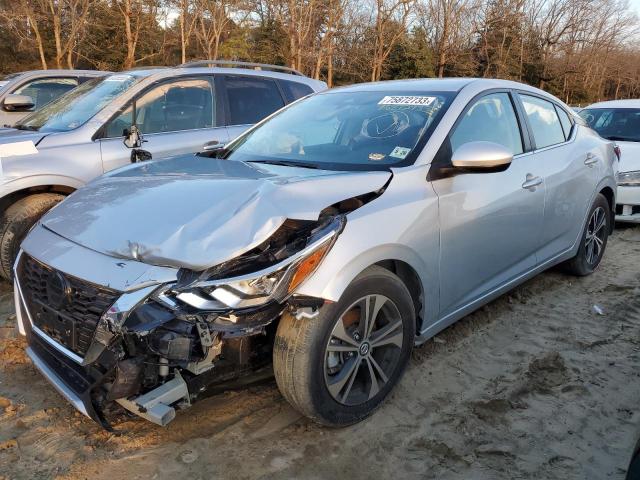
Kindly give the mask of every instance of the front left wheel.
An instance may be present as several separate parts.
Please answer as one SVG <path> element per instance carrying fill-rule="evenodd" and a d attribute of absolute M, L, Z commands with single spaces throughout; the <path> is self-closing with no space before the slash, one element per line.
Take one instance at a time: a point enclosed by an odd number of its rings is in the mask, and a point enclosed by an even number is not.
<path fill-rule="evenodd" d="M 19 199 L 0 214 L 0 277 L 10 281 L 12 277 L 12 267 L 19 251 L 20 245 L 29 231 L 43 215 L 65 198 L 63 195 L 54 193 L 38 193 Z"/>
<path fill-rule="evenodd" d="M 298 320 L 287 314 L 280 320 L 274 346 L 274 372 L 280 392 L 297 410 L 321 424 L 332 426 L 343 426 L 355 423 L 367 417 L 380 406 L 401 377 L 408 363 L 415 336 L 415 313 L 411 295 L 402 281 L 388 270 L 374 265 L 359 275 L 346 290 L 338 302 L 324 305 L 316 318 Z"/>

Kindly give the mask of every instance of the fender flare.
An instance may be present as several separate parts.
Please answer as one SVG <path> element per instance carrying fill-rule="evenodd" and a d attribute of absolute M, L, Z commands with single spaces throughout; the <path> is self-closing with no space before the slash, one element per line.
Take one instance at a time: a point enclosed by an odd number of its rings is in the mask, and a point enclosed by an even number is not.
<path fill-rule="evenodd" d="M 417 273 L 424 298 L 428 290 L 424 284 L 427 277 L 427 266 L 416 252 L 402 244 L 382 244 L 374 247 L 361 253 L 346 264 L 336 269 L 333 265 L 342 265 L 338 262 L 332 261 L 329 257 L 324 260 L 318 270 L 299 289 L 298 293 L 337 302 L 341 296 L 354 279 L 367 268 L 383 261 L 400 261 L 409 265 Z M 339 249 L 339 244 L 333 247 Z"/>
<path fill-rule="evenodd" d="M 0 194 L 1 192 L 0 202 L 10 196 L 21 191 L 36 188 L 41 188 L 45 189 L 54 186 L 60 186 L 75 190 L 81 187 L 86 183 L 81 180 L 73 177 L 51 174 L 53 175 L 36 175 L 18 178 L 0 186 Z"/>

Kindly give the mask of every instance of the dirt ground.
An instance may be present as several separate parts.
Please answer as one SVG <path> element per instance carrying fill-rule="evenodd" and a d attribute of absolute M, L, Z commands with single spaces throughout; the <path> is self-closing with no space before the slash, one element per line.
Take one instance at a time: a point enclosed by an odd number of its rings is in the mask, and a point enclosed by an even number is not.
<path fill-rule="evenodd" d="M 325 478 L 550 479 L 590 479 L 623 478 L 640 428 L 640 227 L 619 229 L 611 239 L 601 269 L 589 278 L 575 279 L 552 270 L 541 275 L 461 321 L 415 351 L 406 375 L 385 406 L 366 422 L 344 429 L 323 429 L 302 418 L 281 398 L 274 383 L 216 395 L 179 414 L 165 430 L 139 419 L 121 417 L 116 426 L 123 434 L 110 434 L 74 411 L 34 369 L 23 354 L 23 341 L 12 337 L 12 293 L 8 284 L 0 284 L 0 478 L 15 479 L 54 478 L 72 479 L 277 478 L 321 479 Z"/>

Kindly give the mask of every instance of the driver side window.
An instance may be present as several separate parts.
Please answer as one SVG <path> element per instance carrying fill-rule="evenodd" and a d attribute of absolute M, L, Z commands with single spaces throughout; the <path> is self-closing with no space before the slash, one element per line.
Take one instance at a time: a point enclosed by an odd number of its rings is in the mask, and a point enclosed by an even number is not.
<path fill-rule="evenodd" d="M 509 94 L 505 93 L 493 93 L 482 97 L 469 108 L 450 136 L 452 153 L 463 144 L 476 141 L 483 141 L 496 143 L 505 146 L 515 155 L 523 153 L 523 146 L 518 121 Z"/>
<path fill-rule="evenodd" d="M 215 127 L 215 98 L 212 83 L 207 79 L 186 79 L 166 83 L 151 89 L 135 100 L 135 118 L 133 118 L 133 105 L 131 104 L 106 126 L 106 138 L 121 137 L 124 130 L 135 123 L 143 134 L 171 132 Z"/>

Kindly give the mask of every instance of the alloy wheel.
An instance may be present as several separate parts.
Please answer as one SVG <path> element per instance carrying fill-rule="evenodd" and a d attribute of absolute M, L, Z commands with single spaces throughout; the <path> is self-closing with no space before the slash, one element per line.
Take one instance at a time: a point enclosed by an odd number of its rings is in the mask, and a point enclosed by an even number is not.
<path fill-rule="evenodd" d="M 400 359 L 404 339 L 403 324 L 399 310 L 395 303 L 385 296 L 373 294 L 361 298 L 352 304 L 338 319 L 332 330 L 325 350 L 324 363 L 325 383 L 330 394 L 339 403 L 350 406 L 359 405 L 372 399 L 381 391 L 395 370 Z"/>
<path fill-rule="evenodd" d="M 598 207 L 593 212 L 590 218 L 587 226 L 587 230 L 585 238 L 585 254 L 588 264 L 592 266 L 597 264 L 602 254 L 606 237 L 606 212 L 602 207 Z"/>

